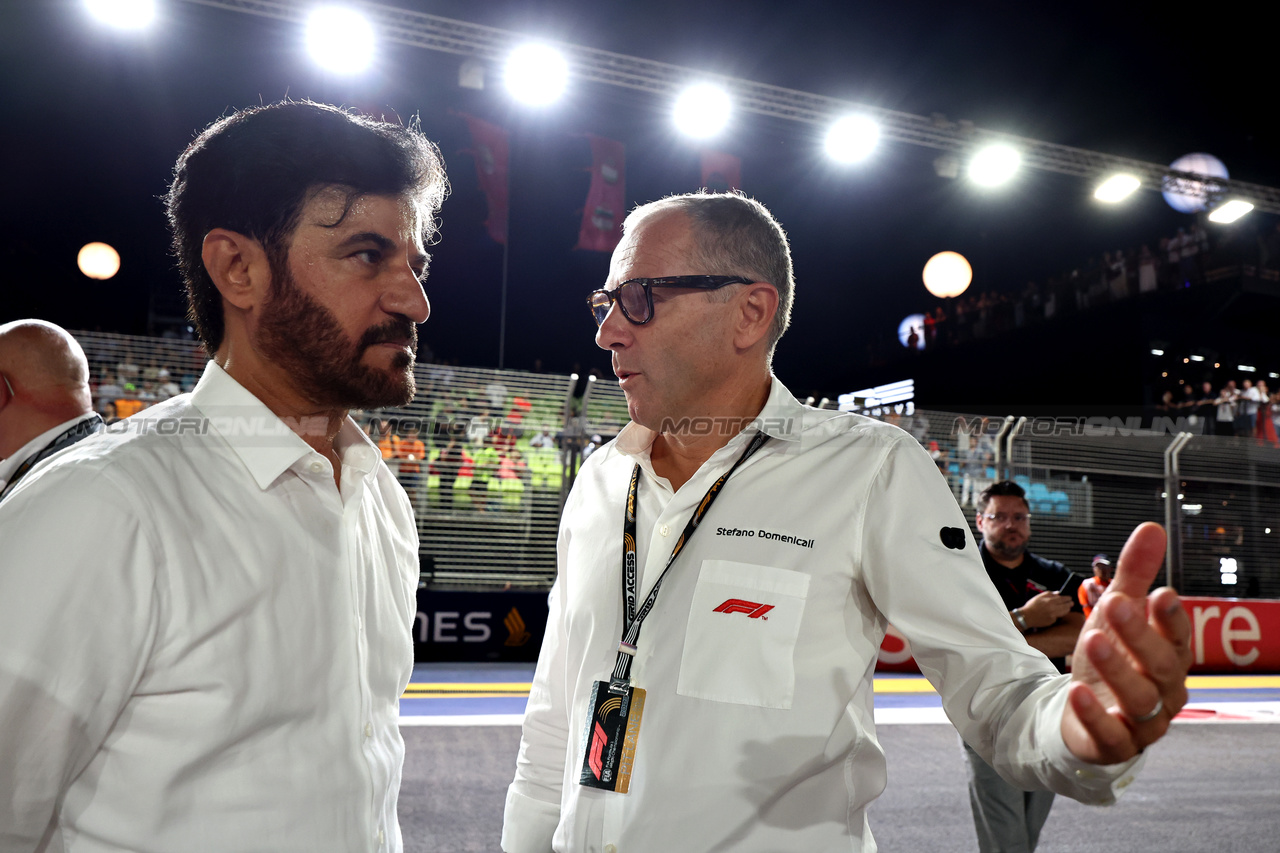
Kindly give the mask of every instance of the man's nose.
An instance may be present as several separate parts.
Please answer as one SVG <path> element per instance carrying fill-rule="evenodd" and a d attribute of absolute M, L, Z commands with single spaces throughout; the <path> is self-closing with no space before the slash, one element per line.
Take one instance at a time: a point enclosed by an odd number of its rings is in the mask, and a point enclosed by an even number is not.
<path fill-rule="evenodd" d="M 417 274 L 407 266 L 404 270 L 395 272 L 393 280 L 384 292 L 380 304 L 387 313 L 404 315 L 416 323 L 424 323 L 430 315 L 430 305 L 422 283 Z"/>
<path fill-rule="evenodd" d="M 632 340 L 631 323 L 625 319 L 619 304 L 615 301 L 598 329 L 595 338 L 597 344 L 601 349 L 610 350 L 617 346 L 626 346 Z"/>

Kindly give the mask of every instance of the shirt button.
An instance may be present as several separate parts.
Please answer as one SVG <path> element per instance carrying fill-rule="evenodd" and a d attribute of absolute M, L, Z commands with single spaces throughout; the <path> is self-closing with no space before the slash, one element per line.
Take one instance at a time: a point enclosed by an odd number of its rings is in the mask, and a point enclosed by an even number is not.
<path fill-rule="evenodd" d="M 373 728 L 371 723 L 366 723 L 364 730 L 365 737 L 368 738 L 372 736 L 373 732 Z"/>
<path fill-rule="evenodd" d="M 660 528 L 660 532 L 663 537 L 669 536 L 670 529 L 669 525 L 663 524 Z"/>
<path fill-rule="evenodd" d="M 324 469 L 323 462 L 315 461 L 310 464 L 309 469 L 312 473 L 317 473 L 315 474 L 323 473 Z"/>
<path fill-rule="evenodd" d="M 377 843 L 380 847 L 383 845 L 385 838 L 383 830 L 379 829 L 376 838 Z"/>
<path fill-rule="evenodd" d="M 617 849 L 616 845 L 612 844 L 607 844 L 604 848 L 604 853 L 617 853 Z"/>

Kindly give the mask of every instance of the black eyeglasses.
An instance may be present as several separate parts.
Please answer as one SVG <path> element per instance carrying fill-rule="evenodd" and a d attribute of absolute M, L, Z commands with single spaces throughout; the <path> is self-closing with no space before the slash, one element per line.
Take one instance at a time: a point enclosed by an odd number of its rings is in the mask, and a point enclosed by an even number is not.
<path fill-rule="evenodd" d="M 751 284 L 753 279 L 739 276 L 699 275 L 685 275 L 654 278 L 636 278 L 625 281 L 614 290 L 598 289 L 589 295 L 588 302 L 597 325 L 602 325 L 614 302 L 618 302 L 624 317 L 633 324 L 640 325 L 648 323 L 653 317 L 652 287 L 666 287 L 714 290 L 733 284 Z"/>

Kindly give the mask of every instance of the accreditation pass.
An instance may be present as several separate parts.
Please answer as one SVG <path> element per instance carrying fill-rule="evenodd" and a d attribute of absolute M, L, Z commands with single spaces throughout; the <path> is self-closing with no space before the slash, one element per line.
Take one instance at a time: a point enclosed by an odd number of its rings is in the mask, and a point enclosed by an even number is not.
<path fill-rule="evenodd" d="M 596 680 L 593 687 L 584 734 L 584 759 L 580 777 L 580 785 L 622 793 L 628 792 L 645 698 L 645 690 L 628 685 L 624 693 L 610 691 L 610 682 Z"/>

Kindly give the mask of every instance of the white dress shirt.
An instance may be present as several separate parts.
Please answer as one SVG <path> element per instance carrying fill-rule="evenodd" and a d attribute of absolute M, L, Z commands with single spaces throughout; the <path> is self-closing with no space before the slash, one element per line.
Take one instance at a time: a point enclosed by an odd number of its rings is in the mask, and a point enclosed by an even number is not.
<path fill-rule="evenodd" d="M 983 567 L 962 512 L 927 453 L 904 431 L 860 416 L 803 408 L 776 379 L 758 421 L 719 450 L 676 494 L 652 469 L 648 453 L 655 433 L 631 423 L 582 467 L 563 514 L 548 628 L 528 704 L 514 782 L 508 791 L 502 845 L 511 853 L 753 850 L 874 851 L 865 810 L 886 784 L 886 768 L 873 723 L 872 673 L 889 621 L 908 638 L 923 672 L 940 692 L 947 715 L 966 739 L 1005 776 L 1025 788 L 1046 787 L 1088 802 L 1109 802 L 1130 780 L 1131 763 L 1104 769 L 1076 761 L 1059 735 L 1067 681 L 1015 630 Z M 663 582 L 654 609 L 644 623 L 632 669 L 633 684 L 648 690 L 628 794 L 579 785 L 591 683 L 609 679 L 622 633 L 621 568 L 623 516 L 630 471 L 641 464 L 636 538 L 641 600 L 648 594 L 692 512 L 712 483 L 736 461 L 758 427 L 773 437 L 730 478 Z M 765 619 L 720 609 L 730 598 L 771 606 Z"/>
<path fill-rule="evenodd" d="M 398 851 L 402 846 L 395 812 L 403 755 L 397 704 L 412 670 L 411 630 L 417 572 L 417 538 L 407 498 L 366 436 L 349 418 L 335 443 L 342 462 L 340 492 L 330 463 L 218 366 L 211 362 L 193 393 L 173 398 L 48 461 L 17 484 L 0 513 L 0 851 L 219 851 Z"/>
<path fill-rule="evenodd" d="M 41 452 L 58 437 L 80 423 L 95 418 L 97 413 L 90 412 L 62 423 L 40 434 L 21 447 L 10 456 L 0 460 L 0 492 L 2 492 L 17 469 L 28 459 Z"/>

